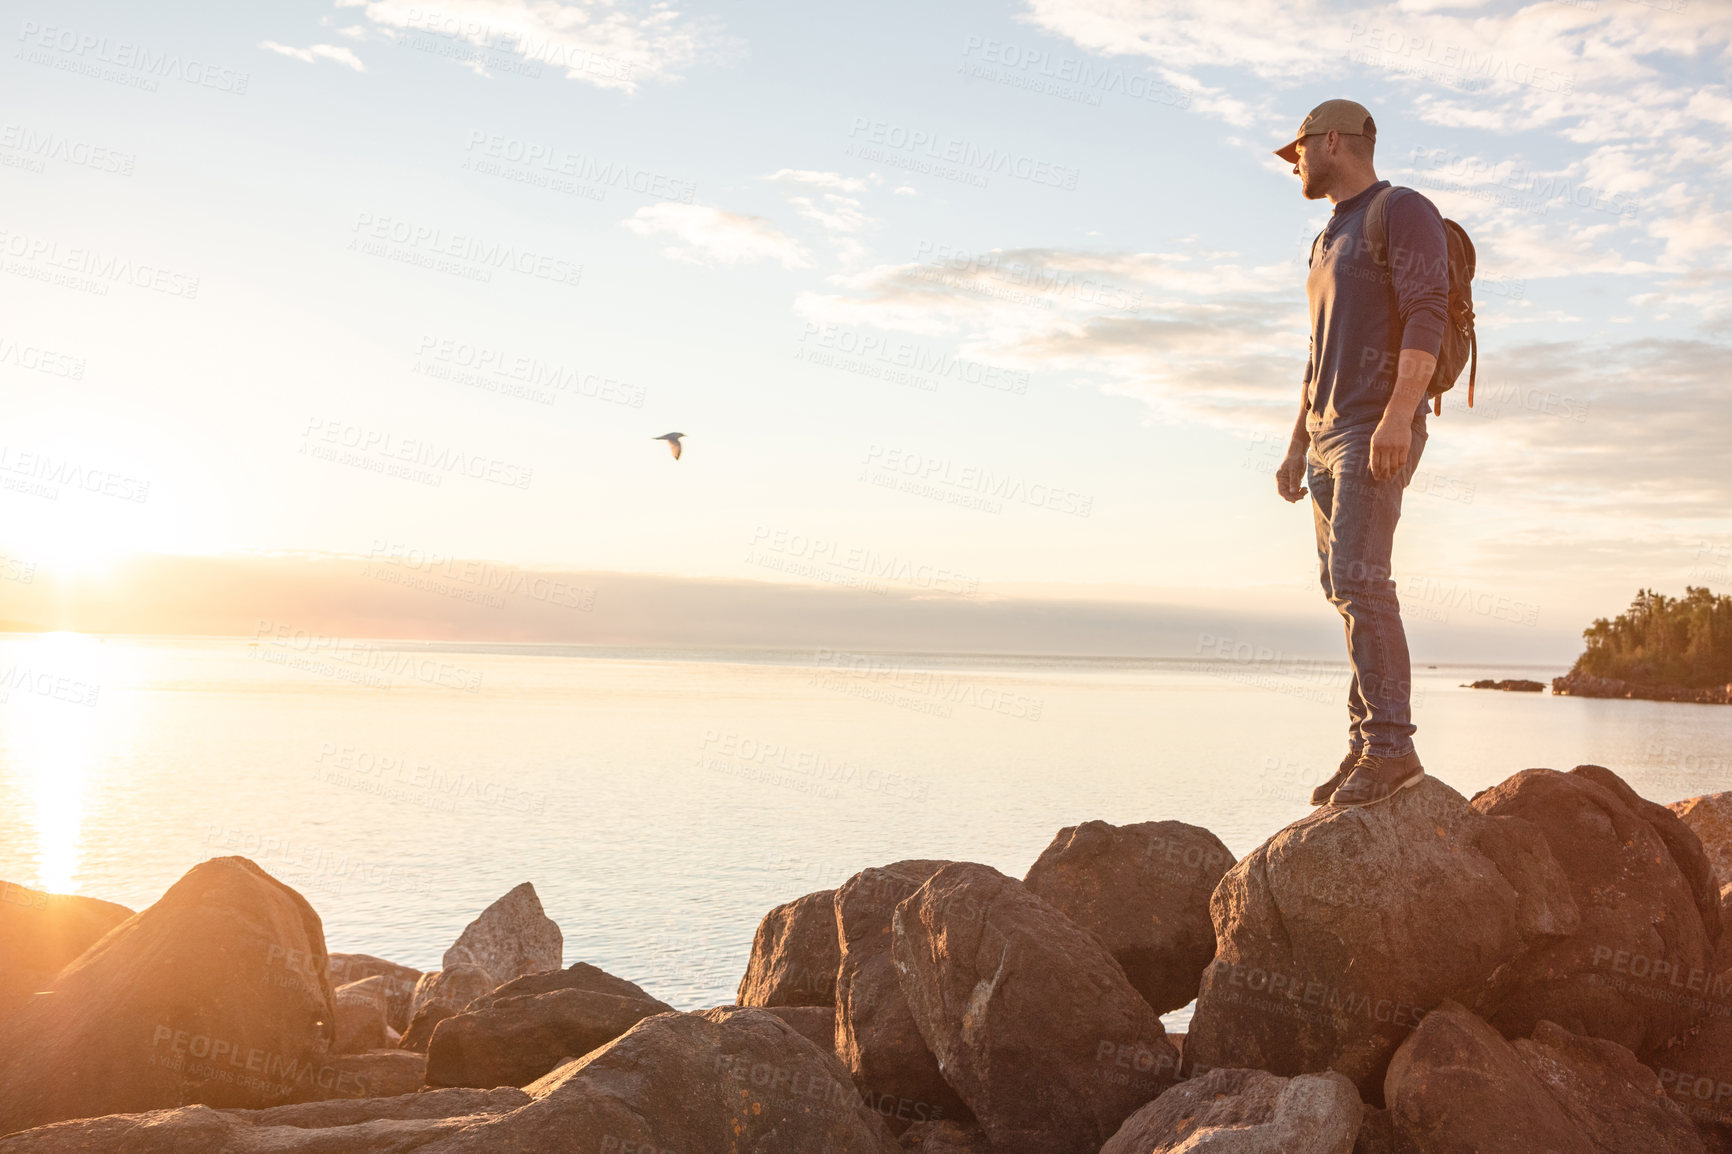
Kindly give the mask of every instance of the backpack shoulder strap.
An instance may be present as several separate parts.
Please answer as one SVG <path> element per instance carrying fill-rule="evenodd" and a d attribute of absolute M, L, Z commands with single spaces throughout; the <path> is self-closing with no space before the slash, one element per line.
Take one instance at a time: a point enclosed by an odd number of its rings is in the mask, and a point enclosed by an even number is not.
<path fill-rule="evenodd" d="M 1388 208 L 1391 195 L 1399 189 L 1392 185 L 1379 191 L 1368 205 L 1362 233 L 1371 247 L 1373 256 L 1377 263 L 1387 269 L 1388 237 Z"/>

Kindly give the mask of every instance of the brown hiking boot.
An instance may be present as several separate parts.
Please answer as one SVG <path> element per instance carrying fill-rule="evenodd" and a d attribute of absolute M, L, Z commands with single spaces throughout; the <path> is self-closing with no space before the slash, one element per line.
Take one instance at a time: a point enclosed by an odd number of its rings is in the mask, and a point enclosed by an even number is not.
<path fill-rule="evenodd" d="M 1323 806 L 1329 804 L 1333 793 L 1347 780 L 1360 756 L 1358 752 L 1350 750 L 1344 758 L 1335 774 L 1314 789 L 1311 795 L 1310 804 L 1314 806 Z"/>
<path fill-rule="evenodd" d="M 1336 789 L 1329 802 L 1336 806 L 1360 806 L 1384 801 L 1401 790 L 1415 784 L 1426 775 L 1416 752 L 1397 758 L 1380 758 L 1367 752 L 1361 756 L 1346 781 Z"/>

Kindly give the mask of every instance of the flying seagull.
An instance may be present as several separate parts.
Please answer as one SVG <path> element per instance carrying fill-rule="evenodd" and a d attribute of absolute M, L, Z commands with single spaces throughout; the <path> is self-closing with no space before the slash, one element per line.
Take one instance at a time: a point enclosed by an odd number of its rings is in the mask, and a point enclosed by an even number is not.
<path fill-rule="evenodd" d="M 652 439 L 667 441 L 674 460 L 680 459 L 682 451 L 681 439 L 685 434 L 678 432 L 671 432 Z"/>

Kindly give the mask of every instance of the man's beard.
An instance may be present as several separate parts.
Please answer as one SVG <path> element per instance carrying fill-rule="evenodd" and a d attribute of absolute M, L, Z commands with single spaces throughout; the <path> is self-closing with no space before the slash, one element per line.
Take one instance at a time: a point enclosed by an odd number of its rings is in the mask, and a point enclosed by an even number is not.
<path fill-rule="evenodd" d="M 1326 194 L 1326 185 L 1325 174 L 1314 169 L 1307 169 L 1302 174 L 1302 195 L 1307 199 L 1315 200 L 1324 198 Z"/>

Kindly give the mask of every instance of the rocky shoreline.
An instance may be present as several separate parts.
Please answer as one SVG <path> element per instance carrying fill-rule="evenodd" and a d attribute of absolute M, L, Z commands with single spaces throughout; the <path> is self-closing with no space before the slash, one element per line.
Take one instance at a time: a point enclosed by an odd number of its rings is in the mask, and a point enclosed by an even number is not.
<path fill-rule="evenodd" d="M 1546 687 L 1542 682 L 1525 679 L 1479 679 L 1466 686 L 1473 689 L 1486 689 L 1510 692 L 1543 692 Z"/>
<path fill-rule="evenodd" d="M 768 911 L 758 928 L 734 1005 L 677 1012 L 631 981 L 564 958 L 565 938 L 526 882 L 480 912 L 429 973 L 366 954 L 328 953 L 319 916 L 301 895 L 243 857 L 202 862 L 144 911 L 0 883 L 0 1154 L 483 1154 L 1167 1154 L 1233 1151 L 1237 1154 L 1729 1154 L 1732 1150 L 1732 857 L 1732 792 L 1657 805 L 1601 766 L 1526 770 L 1470 799 L 1431 778 L 1376 807 L 1316 810 L 1237 861 L 1210 831 L 1178 821 L 1066 826 L 1019 881 L 978 863 L 912 859 L 876 867 Z M 1159 1016 L 1196 1000 L 1188 1034 L 1167 1035 Z"/>
<path fill-rule="evenodd" d="M 1616 698 L 1709 704 L 1732 704 L 1732 684 L 1703 688 L 1644 685 L 1611 678 L 1603 678 L 1575 671 L 1552 680 L 1552 694 L 1598 698 Z"/>

